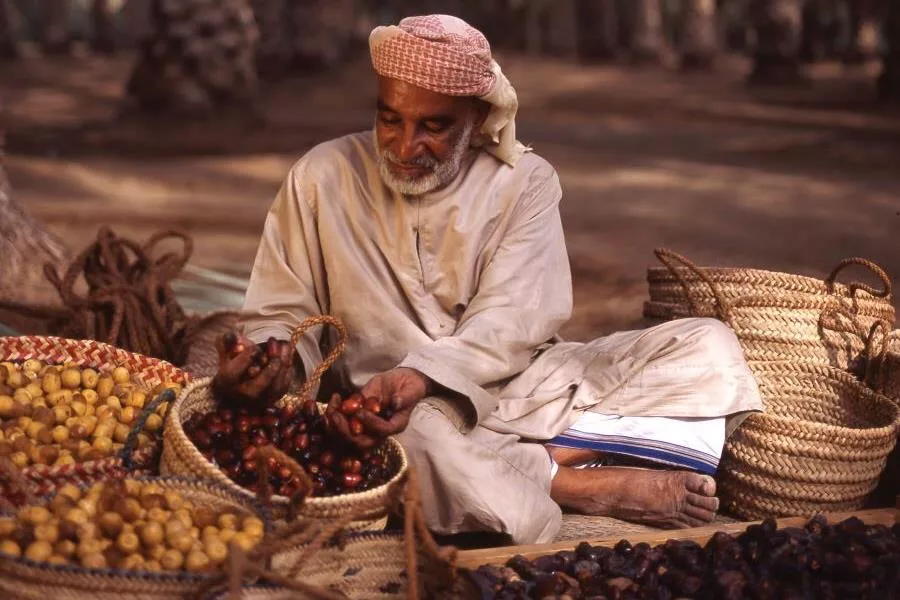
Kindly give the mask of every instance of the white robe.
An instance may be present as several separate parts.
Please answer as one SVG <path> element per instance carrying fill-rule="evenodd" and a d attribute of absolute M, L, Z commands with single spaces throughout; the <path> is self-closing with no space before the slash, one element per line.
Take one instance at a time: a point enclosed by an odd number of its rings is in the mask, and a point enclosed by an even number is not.
<path fill-rule="evenodd" d="M 552 342 L 572 311 L 571 275 L 559 209 L 562 192 L 554 169 L 535 153 L 525 154 L 513 168 L 482 151 L 473 151 L 451 185 L 416 198 L 389 191 L 380 178 L 371 131 L 340 138 L 318 145 L 295 164 L 279 192 L 266 221 L 243 308 L 259 316 L 244 320 L 245 332 L 253 341 L 289 338 L 291 330 L 307 316 L 326 313 L 341 318 L 349 333 L 346 350 L 334 370 L 333 388 L 361 387 L 375 374 L 399 366 L 413 367 L 453 393 L 427 399 L 401 438 L 432 500 L 425 512 L 431 526 L 442 533 L 484 528 L 509 532 L 518 543 L 549 540 L 559 523 L 559 509 L 549 498 L 550 477 L 547 454 L 540 445 L 520 440 L 549 440 L 574 423 L 585 409 L 622 416 L 719 417 L 762 408 L 759 393 L 733 334 L 717 321 L 685 320 L 638 332 L 624 332 L 586 343 Z M 308 374 L 314 369 L 333 340 L 318 328 L 307 335 L 297 348 Z M 511 488 L 535 506 L 502 506 Z M 437 447 L 443 451 L 435 461 L 425 457 Z"/>

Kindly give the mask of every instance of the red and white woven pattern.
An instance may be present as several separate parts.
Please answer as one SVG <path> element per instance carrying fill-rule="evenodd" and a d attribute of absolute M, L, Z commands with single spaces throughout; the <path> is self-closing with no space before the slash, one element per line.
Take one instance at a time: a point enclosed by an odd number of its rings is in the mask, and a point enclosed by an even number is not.
<path fill-rule="evenodd" d="M 402 19 L 398 26 L 377 27 L 370 36 L 370 50 L 374 69 L 379 75 L 409 83 L 442 94 L 454 96 L 482 96 L 488 93 L 495 84 L 496 78 L 493 68 L 490 45 L 482 33 L 459 18 L 445 15 L 429 15 Z"/>
<path fill-rule="evenodd" d="M 0 336 L 0 362 L 23 362 L 30 359 L 36 359 L 48 364 L 58 364 L 71 363 L 100 370 L 111 370 L 119 366 L 125 367 L 138 383 L 148 388 L 152 388 L 163 382 L 172 382 L 187 385 L 190 381 L 190 375 L 166 361 L 131 352 L 103 343 L 91 340 L 77 340 L 55 337 L 27 336 Z M 84 484 L 102 478 L 122 476 L 126 471 L 120 456 L 112 456 L 107 458 L 68 465 L 53 466 L 47 465 L 30 465 L 20 472 L 21 478 L 29 487 L 29 492 L 39 496 L 50 492 L 67 483 Z M 145 469 L 155 467 L 150 464 L 158 448 L 157 444 L 135 451 L 132 460 L 138 473 L 146 473 Z M 23 497 L 13 497 L 14 491 L 5 481 L 0 481 L 0 494 L 15 503 L 21 501 Z"/>
<path fill-rule="evenodd" d="M 166 361 L 131 352 L 103 343 L 91 340 L 77 340 L 55 337 L 25 336 L 0 337 L 0 361 L 20 362 L 31 359 L 37 359 L 49 364 L 75 363 L 87 367 L 122 366 L 128 369 L 142 385 L 153 387 L 164 381 L 185 384 L 188 376 L 185 372 Z"/>

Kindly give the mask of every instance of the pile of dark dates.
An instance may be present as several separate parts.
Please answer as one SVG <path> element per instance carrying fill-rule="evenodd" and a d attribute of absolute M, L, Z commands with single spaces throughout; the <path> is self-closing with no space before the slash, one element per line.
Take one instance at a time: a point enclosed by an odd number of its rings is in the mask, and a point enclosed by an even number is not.
<path fill-rule="evenodd" d="M 324 497 L 363 491 L 385 484 L 394 474 L 378 448 L 362 450 L 348 442 L 327 427 L 326 420 L 314 400 L 307 400 L 304 404 L 279 408 L 275 406 L 256 407 L 221 403 L 211 413 L 191 415 L 183 424 L 184 432 L 205 458 L 213 463 L 239 485 L 255 493 L 259 486 L 260 457 L 259 448 L 270 444 L 280 449 L 303 467 L 313 483 L 312 496 Z M 290 497 L 300 489 L 301 484 L 289 467 L 270 457 L 266 462 L 271 489 L 276 494 Z M 362 407 L 389 419 L 391 412 L 374 398 L 366 399 L 359 393 L 352 393 L 342 401 L 341 412 L 347 416 L 351 426 L 357 434 L 362 431 L 361 422 L 352 416 Z M 278 353 L 270 339 L 265 352 L 259 352 L 251 369 L 264 367 Z M 241 352 L 232 343 L 231 352 Z"/>
<path fill-rule="evenodd" d="M 691 541 L 670 540 L 654 547 L 645 543 L 631 544 L 623 539 L 614 548 L 596 547 L 583 542 L 573 551 L 563 551 L 529 560 L 519 555 L 509 560 L 505 567 L 483 566 L 466 574 L 473 589 L 470 598 L 511 599 L 671 600 L 684 598 L 699 599 L 803 600 L 900 599 L 900 526 L 866 525 L 856 517 L 830 526 L 824 517 L 816 516 L 803 527 L 778 529 L 773 519 L 749 527 L 737 537 L 718 532 L 703 546 Z"/>

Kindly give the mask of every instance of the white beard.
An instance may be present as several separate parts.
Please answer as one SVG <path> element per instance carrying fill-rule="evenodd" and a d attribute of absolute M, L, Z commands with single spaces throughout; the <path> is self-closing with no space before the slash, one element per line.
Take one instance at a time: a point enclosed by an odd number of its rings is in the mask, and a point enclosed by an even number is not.
<path fill-rule="evenodd" d="M 470 148 L 475 122 L 471 120 L 465 127 L 451 150 L 450 156 L 445 160 L 440 162 L 427 155 L 406 163 L 432 170 L 429 174 L 413 179 L 396 176 L 390 169 L 389 163 L 404 163 L 390 151 L 379 147 L 375 133 L 375 143 L 380 175 L 387 186 L 396 193 L 415 196 L 429 193 L 450 183 L 459 173 L 463 159 Z"/>

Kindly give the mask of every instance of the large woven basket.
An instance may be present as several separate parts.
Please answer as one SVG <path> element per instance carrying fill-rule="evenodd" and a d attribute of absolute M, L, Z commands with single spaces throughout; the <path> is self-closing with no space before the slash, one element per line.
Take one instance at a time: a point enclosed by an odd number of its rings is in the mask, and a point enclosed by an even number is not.
<path fill-rule="evenodd" d="M 426 525 L 422 511 L 417 478 L 411 468 L 407 481 L 393 498 L 387 498 L 386 509 L 395 510 L 402 491 L 404 520 L 403 532 L 386 533 L 349 531 L 339 523 L 329 524 L 298 545 L 297 538 L 284 530 L 276 534 L 264 550 L 251 557 L 257 565 L 264 561 L 268 568 L 251 570 L 250 574 L 271 582 L 267 585 L 251 585 L 229 590 L 233 595 L 217 590 L 208 599 L 224 600 L 237 597 L 247 600 L 287 600 L 337 598 L 393 599 L 404 598 L 452 599 L 473 597 L 465 587 L 465 581 L 459 577 L 456 565 L 457 550 L 452 547 L 440 547 L 434 541 Z"/>
<path fill-rule="evenodd" d="M 688 317 L 714 317 L 723 320 L 735 331 L 748 360 L 763 361 L 798 360 L 842 368 L 856 368 L 865 344 L 865 332 L 876 322 L 884 321 L 893 326 L 895 314 L 891 301 L 891 281 L 883 270 L 869 260 L 853 258 L 843 260 L 825 280 L 755 269 L 699 267 L 686 258 L 667 250 L 659 249 L 654 252 L 665 267 L 649 267 L 647 275 L 650 299 L 644 306 L 645 317 L 667 320 Z M 834 281 L 842 271 L 851 265 L 861 265 L 873 272 L 882 281 L 883 289 L 878 290 L 861 283 L 841 284 Z"/>
<path fill-rule="evenodd" d="M 746 519 L 758 519 L 770 516 L 805 516 L 821 511 L 855 510 L 864 506 L 884 470 L 887 457 L 895 446 L 900 422 L 900 407 L 886 397 L 875 392 L 844 371 L 830 367 L 787 361 L 783 362 L 750 362 L 765 404 L 765 412 L 750 415 L 726 443 L 719 471 L 719 492 L 726 510 Z"/>
<path fill-rule="evenodd" d="M 164 382 L 170 382 L 185 385 L 190 377 L 180 369 L 165 361 L 131 352 L 106 344 L 90 340 L 76 340 L 54 337 L 21 336 L 17 337 L 0 337 L 0 361 L 21 362 L 31 359 L 36 359 L 49 364 L 63 364 L 70 363 L 104 372 L 120 366 L 125 367 L 133 376 L 136 383 L 149 390 Z M 159 443 L 130 454 L 130 450 L 119 455 L 99 460 L 76 463 L 72 465 L 58 466 L 33 465 L 21 470 L 22 477 L 33 484 L 29 490 L 36 495 L 43 495 L 67 483 L 81 484 L 103 477 L 122 475 L 128 469 L 142 470 L 146 469 L 155 470 L 153 460 L 159 449 Z M 5 486 L 0 481 L 0 494 L 6 494 Z"/>
<path fill-rule="evenodd" d="M 167 414 L 163 437 L 163 448 L 160 468 L 161 474 L 186 475 L 215 481 L 236 493 L 251 497 L 253 493 L 236 484 L 223 472 L 204 457 L 186 435 L 182 424 L 195 413 L 205 414 L 215 409 L 216 403 L 211 389 L 212 378 L 202 378 L 187 386 Z M 387 438 L 379 450 L 394 476 L 385 484 L 369 490 L 336 496 L 308 498 L 302 508 L 303 517 L 315 519 L 333 519 L 351 513 L 359 516 L 353 527 L 361 529 L 382 529 L 387 521 L 385 499 L 392 488 L 402 481 L 407 470 L 406 454 L 394 438 Z M 293 333 L 294 345 L 306 330 L 314 325 L 329 324 L 337 328 L 341 338 L 296 395 L 287 395 L 279 401 L 279 405 L 298 405 L 305 401 L 321 377 L 343 351 L 345 336 L 343 324 L 333 317 L 325 315 L 308 318 Z M 274 517 L 280 519 L 285 516 L 291 504 L 291 499 L 276 494 L 273 498 Z"/>
<path fill-rule="evenodd" d="M 225 577 L 225 573 L 196 574 L 184 572 L 178 573 L 129 572 L 112 569 L 88 569 L 76 566 L 59 566 L 35 562 L 22 558 L 16 559 L 0 554 L 0 597 L 11 600 L 80 600 L 88 597 L 97 600 L 151 600 L 192 599 Z M 137 478 L 138 480 L 153 481 L 168 489 L 176 490 L 192 501 L 219 510 L 227 508 L 241 515 L 254 515 L 262 519 L 267 529 L 271 531 L 271 521 L 265 507 L 256 501 L 235 494 L 213 483 L 177 478 Z"/>

